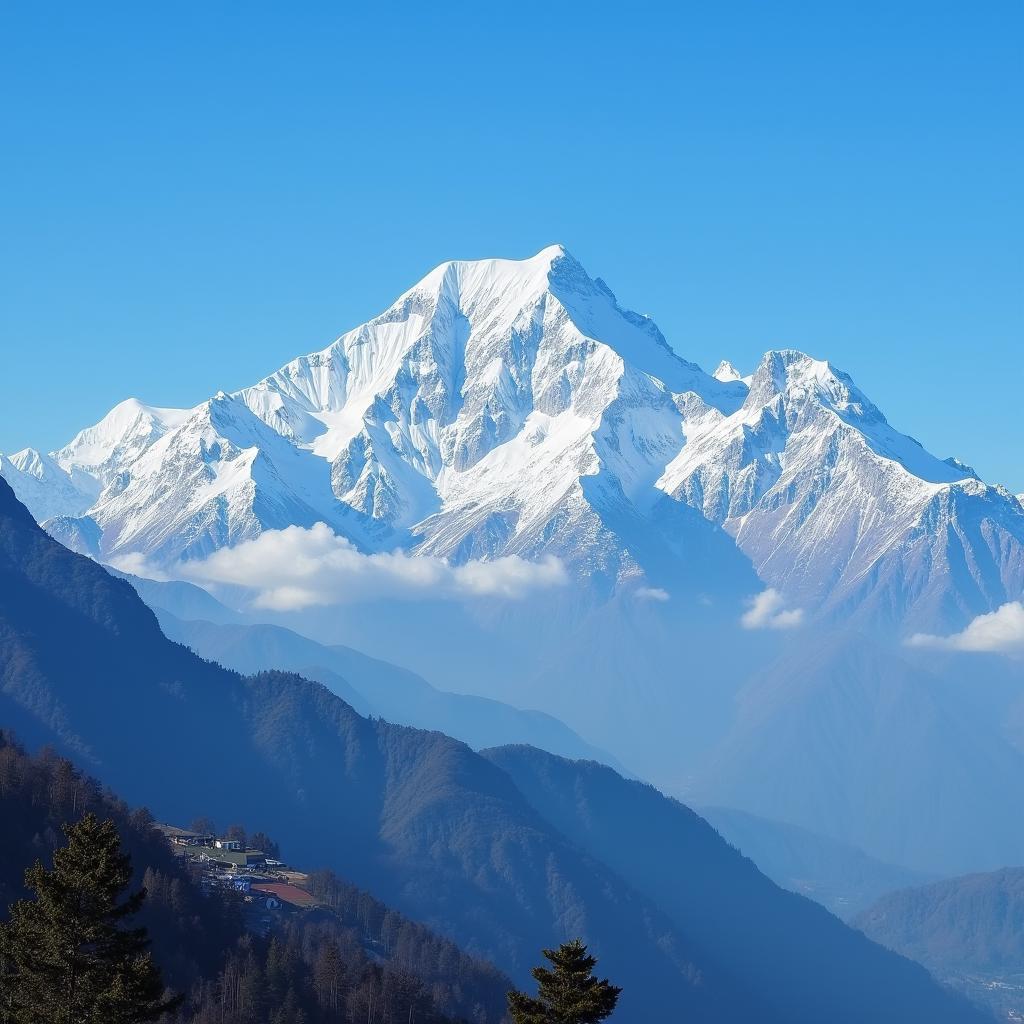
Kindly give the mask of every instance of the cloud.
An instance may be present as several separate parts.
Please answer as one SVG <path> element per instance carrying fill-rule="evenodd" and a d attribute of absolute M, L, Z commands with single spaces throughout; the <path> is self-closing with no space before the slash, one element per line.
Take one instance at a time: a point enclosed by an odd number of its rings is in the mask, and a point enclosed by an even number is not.
<path fill-rule="evenodd" d="M 1016 601 L 1003 604 L 997 611 L 977 616 L 963 631 L 947 636 L 919 633 L 912 636 L 906 641 L 908 646 L 937 648 L 960 651 L 997 653 L 1024 658 L 1024 604 Z"/>
<path fill-rule="evenodd" d="M 551 555 L 536 563 L 514 556 L 455 565 L 434 556 L 415 557 L 401 552 L 362 554 L 346 539 L 335 535 L 326 524 L 319 523 L 308 529 L 296 526 L 277 531 L 268 531 L 252 540 L 218 550 L 203 561 L 181 563 L 179 574 L 199 584 L 229 584 L 256 590 L 255 606 L 279 610 L 290 610 L 386 597 L 395 598 L 439 597 L 451 599 L 488 596 L 519 599 L 536 590 L 563 585 L 569 580 L 563 564 Z"/>
<path fill-rule="evenodd" d="M 640 587 L 632 593 L 637 600 L 647 601 L 666 602 L 670 600 L 671 596 L 668 591 L 662 588 L 654 587 Z"/>
<path fill-rule="evenodd" d="M 168 575 L 157 567 L 150 564 L 142 553 L 136 552 L 131 552 L 125 554 L 112 557 L 108 563 L 112 567 L 127 574 L 147 579 L 163 582 L 172 579 Z"/>
<path fill-rule="evenodd" d="M 741 618 L 741 623 L 745 629 L 789 629 L 797 627 L 802 623 L 804 614 L 803 609 L 797 608 L 786 609 L 783 595 L 775 588 L 769 588 L 748 600 L 748 608 Z"/>

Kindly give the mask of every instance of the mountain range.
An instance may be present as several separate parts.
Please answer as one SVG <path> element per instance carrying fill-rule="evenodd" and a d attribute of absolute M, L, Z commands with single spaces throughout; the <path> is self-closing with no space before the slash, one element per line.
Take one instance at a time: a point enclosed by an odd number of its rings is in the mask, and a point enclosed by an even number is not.
<path fill-rule="evenodd" d="M 249 822 L 276 835 L 298 862 L 331 866 L 398 908 L 522 979 L 541 945 L 571 934 L 582 934 L 626 992 L 617 1019 L 642 1022 L 678 1013 L 696 1020 L 833 1021 L 983 1021 L 985 1016 L 934 982 L 924 969 L 875 945 L 817 905 L 775 886 L 687 807 L 593 762 L 573 762 L 527 747 L 496 748 L 482 756 L 444 735 L 365 719 L 323 686 L 283 672 L 244 677 L 202 659 L 168 639 L 130 585 L 43 534 L 6 484 L 0 482 L 0 718 L 30 744 L 51 743 L 97 772 L 134 802 L 143 798 L 161 818 L 186 821 L 199 814 Z"/>
<path fill-rule="evenodd" d="M 790 348 L 769 352 L 748 375 L 724 363 L 713 375 L 677 355 L 651 318 L 627 310 L 561 246 L 551 246 L 529 259 L 444 263 L 405 292 L 382 314 L 247 388 L 178 411 L 127 400 L 57 451 L 0 457 L 0 474 L 61 543 L 141 576 L 189 580 L 309 638 L 398 664 L 448 690 L 546 712 L 641 776 L 692 802 L 724 804 L 827 834 L 887 861 L 929 872 L 959 871 L 1024 860 L 1024 829 L 999 811 L 1023 796 L 1024 754 L 1019 676 L 1013 666 L 983 659 L 984 687 L 968 685 L 962 655 L 905 646 L 914 634 L 946 635 L 1024 595 L 1024 505 L 1004 487 L 984 483 L 963 461 L 937 457 L 894 428 L 845 372 Z"/>
<path fill-rule="evenodd" d="M 604 585 L 624 586 L 651 571 L 629 537 L 628 522 L 638 516 L 652 533 L 668 497 L 728 531 L 763 580 L 810 613 L 865 613 L 901 625 L 950 626 L 1022 595 L 1024 508 L 1006 488 L 987 485 L 957 459 L 939 460 L 893 427 L 845 373 L 795 350 L 770 351 L 748 378 L 723 370 L 713 377 L 676 355 L 651 319 L 622 309 L 601 279 L 592 279 L 563 247 L 554 246 L 525 261 L 491 260 L 442 264 L 381 315 L 235 395 L 220 394 L 189 411 L 153 408 L 130 398 L 50 456 L 28 450 L 4 461 L 3 472 L 39 520 L 90 517 L 100 529 L 94 545 L 106 560 L 133 553 L 162 568 L 282 527 L 323 522 L 362 546 L 403 548 L 456 560 L 556 554 Z M 711 531 L 680 536 L 680 520 L 672 519 L 672 541 L 683 550 Z"/>

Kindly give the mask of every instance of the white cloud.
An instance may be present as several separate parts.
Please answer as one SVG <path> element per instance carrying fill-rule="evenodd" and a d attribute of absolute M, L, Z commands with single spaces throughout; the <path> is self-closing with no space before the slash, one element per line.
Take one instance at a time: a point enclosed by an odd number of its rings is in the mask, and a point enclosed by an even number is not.
<path fill-rule="evenodd" d="M 749 629 L 790 629 L 802 624 L 804 613 L 802 608 L 786 608 L 782 594 L 774 588 L 769 588 L 748 600 L 748 608 L 741 618 L 742 627 Z"/>
<path fill-rule="evenodd" d="M 669 592 L 663 588 L 653 587 L 641 587 L 633 592 L 636 599 L 646 601 L 666 602 L 670 600 L 671 596 Z"/>
<path fill-rule="evenodd" d="M 171 578 L 158 568 L 149 564 L 143 553 L 134 552 L 116 556 L 110 559 L 108 564 L 114 568 L 130 575 L 157 581 L 167 581 Z"/>
<path fill-rule="evenodd" d="M 256 590 L 255 605 L 283 611 L 386 597 L 393 598 L 495 596 L 517 600 L 536 590 L 562 585 L 569 580 L 563 564 L 551 555 L 536 563 L 514 556 L 453 566 L 439 557 L 414 557 L 401 552 L 362 554 L 346 539 L 335 535 L 326 524 L 319 523 L 308 529 L 294 526 L 278 531 L 267 531 L 255 539 L 215 552 L 203 561 L 183 563 L 179 568 L 181 575 L 197 583 L 236 585 Z"/>
<path fill-rule="evenodd" d="M 908 646 L 937 648 L 962 651 L 999 653 L 1013 656 L 1024 657 L 1024 604 L 1016 601 L 1004 604 L 996 611 L 978 616 L 961 632 L 946 636 L 918 633 L 907 639 Z"/>

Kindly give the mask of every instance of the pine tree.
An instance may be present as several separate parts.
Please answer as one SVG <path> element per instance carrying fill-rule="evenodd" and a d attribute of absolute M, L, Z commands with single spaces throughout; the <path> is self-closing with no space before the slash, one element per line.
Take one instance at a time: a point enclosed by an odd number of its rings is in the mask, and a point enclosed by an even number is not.
<path fill-rule="evenodd" d="M 146 929 L 129 929 L 123 923 L 140 909 L 147 892 L 143 888 L 119 902 L 131 879 L 130 857 L 120 852 L 120 838 L 113 821 L 99 821 L 92 813 L 75 824 L 63 826 L 68 844 L 55 852 L 51 871 L 38 862 L 26 872 L 25 883 L 36 896 L 11 905 L 9 922 L 0 926 L 0 987 L 3 991 L 0 1013 L 2 1024 L 138 1024 L 156 1019 L 179 1004 L 179 998 L 165 998 L 161 974 L 147 950 Z"/>
<path fill-rule="evenodd" d="M 534 998 L 514 990 L 507 994 L 508 1006 L 514 1024 L 597 1024 L 609 1017 L 616 1006 L 622 988 L 611 985 L 607 979 L 599 980 L 592 975 L 597 960 L 589 954 L 586 946 L 580 938 L 561 945 L 557 950 L 543 949 L 543 954 L 554 968 L 536 967 L 531 972 L 538 983 L 538 997 Z"/>

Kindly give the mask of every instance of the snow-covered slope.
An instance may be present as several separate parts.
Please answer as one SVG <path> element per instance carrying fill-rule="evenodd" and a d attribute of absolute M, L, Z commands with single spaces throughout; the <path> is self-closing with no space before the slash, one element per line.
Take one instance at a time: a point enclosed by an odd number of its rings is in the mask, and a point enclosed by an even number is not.
<path fill-rule="evenodd" d="M 220 394 L 189 413 L 179 426 L 162 434 L 104 491 L 91 514 L 103 531 L 101 550 L 106 557 L 138 552 L 157 565 L 205 555 L 218 548 L 256 537 L 263 529 L 291 525 L 310 526 L 321 520 L 335 526 L 339 511 L 319 460 L 266 426 L 239 398 Z"/>
<path fill-rule="evenodd" d="M 145 451 L 165 434 L 184 422 L 188 414 L 183 410 L 158 408 L 145 405 L 133 397 L 118 404 L 98 423 L 81 431 L 68 445 L 53 454 L 54 460 L 67 472 L 77 479 L 84 477 L 94 480 L 99 488 L 112 486 L 117 489 L 119 475 L 135 462 Z"/>
<path fill-rule="evenodd" d="M 585 572 L 617 577 L 636 571 L 630 556 L 604 522 L 602 501 L 647 505 L 655 495 L 651 485 L 683 441 L 680 395 L 729 411 L 742 400 L 742 388 L 716 381 L 673 353 L 651 320 L 620 309 L 606 286 L 589 278 L 577 262 L 560 247 L 552 247 L 525 261 L 450 262 L 437 268 L 381 316 L 342 337 L 324 351 L 297 360 L 239 396 L 270 427 L 329 463 L 332 489 L 339 501 L 369 518 L 410 533 L 414 550 L 454 559 L 554 553 L 575 562 Z M 608 488 L 593 487 L 599 476 Z"/>
<path fill-rule="evenodd" d="M 900 628 L 945 628 L 1021 596 L 1024 585 L 1024 509 L 1018 499 L 954 460 L 943 462 L 894 429 L 844 373 L 796 351 L 769 352 L 750 377 L 723 362 L 712 376 L 675 355 L 651 319 L 620 308 L 610 290 L 558 245 L 524 261 L 453 262 L 440 265 L 378 317 L 233 396 L 221 394 L 191 410 L 155 409 L 129 399 L 50 458 L 29 452 L 0 462 L 0 469 L 40 520 L 55 518 L 54 534 L 92 543 L 95 527 L 74 520 L 87 514 L 100 529 L 98 552 L 107 560 L 136 555 L 166 569 L 271 529 L 323 521 L 365 550 L 402 548 L 458 561 L 555 554 L 607 592 L 651 571 L 637 540 L 645 531 L 670 533 L 679 559 L 705 539 L 688 536 L 687 520 L 663 514 L 670 498 L 690 506 L 732 535 L 763 579 L 808 613 L 872 615 Z"/>
<path fill-rule="evenodd" d="M 438 267 L 380 316 L 234 396 L 221 395 L 191 411 L 153 409 L 130 399 L 54 455 L 57 466 L 87 481 L 98 494 L 94 502 L 45 508 L 43 517 L 88 513 L 103 531 L 99 550 L 108 560 L 136 554 L 165 567 L 278 527 L 323 521 L 364 548 L 397 546 L 453 559 L 559 554 L 586 574 L 614 581 L 640 574 L 635 559 L 606 519 L 646 509 L 658 496 L 652 485 L 681 447 L 686 410 L 732 412 L 746 392 L 741 383 L 719 381 L 676 356 L 651 320 L 619 308 L 610 290 L 556 245 L 525 261 L 452 262 Z M 33 494 L 26 497 L 38 516 L 43 506 Z"/>
<path fill-rule="evenodd" d="M 957 460 L 940 461 L 918 443 L 896 431 L 846 374 L 797 351 L 768 352 L 752 377 L 746 401 L 733 415 L 706 419 L 667 468 L 657 485 L 673 497 L 690 504 L 731 533 L 766 582 L 784 592 L 793 604 L 846 616 L 857 609 L 902 626 L 948 627 L 1024 594 L 1024 518 L 1019 500 L 1003 488 L 988 486 Z"/>
<path fill-rule="evenodd" d="M 74 479 L 50 456 L 28 448 L 10 456 L 0 455 L 0 473 L 11 486 L 19 500 L 29 508 L 39 522 L 58 516 L 77 516 L 83 514 L 95 500 L 99 490 L 91 482 Z"/>

